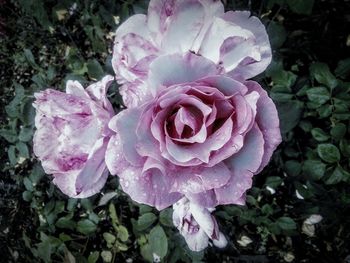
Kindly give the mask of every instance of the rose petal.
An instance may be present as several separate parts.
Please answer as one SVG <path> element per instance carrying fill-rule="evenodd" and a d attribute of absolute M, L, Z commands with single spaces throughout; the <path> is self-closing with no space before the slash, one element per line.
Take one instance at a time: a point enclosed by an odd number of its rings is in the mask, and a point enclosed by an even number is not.
<path fill-rule="evenodd" d="M 266 91 L 262 89 L 260 85 L 256 82 L 252 81 L 248 81 L 246 84 L 250 91 L 255 91 L 259 93 L 260 97 L 257 103 L 257 113 L 256 120 L 259 127 L 263 134 L 265 143 L 264 146 L 264 154 L 261 165 L 256 173 L 258 173 L 266 166 L 270 159 L 273 153 L 282 140 L 280 132 L 278 115 L 275 104 L 273 102 L 268 96 Z"/>
<path fill-rule="evenodd" d="M 107 93 L 108 89 L 114 80 L 114 77 L 110 75 L 106 75 L 108 76 L 103 77 L 101 81 L 98 82 L 93 84 L 86 88 L 86 91 L 89 95 L 92 100 L 96 102 L 96 104 L 100 105 L 105 109 L 112 115 L 114 115 L 114 111 L 112 106 L 108 99 L 107 98 Z"/>
<path fill-rule="evenodd" d="M 75 181 L 79 174 L 79 173 L 75 172 L 75 171 L 62 174 L 55 174 L 54 176 L 53 183 L 65 194 L 73 198 L 86 198 L 91 196 L 97 193 L 101 190 L 105 183 L 108 177 L 108 171 L 109 170 L 105 169 L 101 172 L 100 168 L 96 173 L 95 175 L 96 181 L 94 181 L 93 185 L 92 183 L 91 188 L 80 189 L 83 190 L 78 194 L 75 187 Z"/>
<path fill-rule="evenodd" d="M 135 166 L 139 166 L 143 161 L 141 156 L 137 152 L 135 146 L 135 142 L 137 142 L 137 137 L 134 131 L 136 130 L 142 110 L 143 109 L 137 108 L 133 108 L 131 109 L 127 109 L 117 114 L 116 116 L 112 118 L 108 126 L 117 133 L 119 134 L 120 139 L 122 146 L 124 155 L 126 160 Z"/>
<path fill-rule="evenodd" d="M 129 167 L 124 171 L 119 174 L 120 179 L 120 183 L 124 191 L 129 194 L 134 201 L 156 207 L 159 211 L 171 205 L 181 198 L 181 194 L 177 193 L 169 193 L 169 181 L 171 179 L 162 173 L 158 166 L 149 166 L 147 171 L 142 172 L 142 168 Z"/>
<path fill-rule="evenodd" d="M 221 18 L 217 17 L 216 19 L 215 17 L 211 26 L 207 32 L 204 38 L 201 46 L 199 50 L 199 54 L 205 57 L 218 64 L 221 60 L 220 48 L 224 43 L 227 38 L 234 37 L 244 39 L 254 38 L 253 34 L 249 31 L 244 29 L 238 25 L 225 20 Z M 242 58 L 237 57 L 236 59 L 231 61 L 232 64 L 238 65 Z"/>
<path fill-rule="evenodd" d="M 167 19 L 168 27 L 163 36 L 161 47 L 164 50 L 168 53 L 185 52 L 190 51 L 192 47 L 195 40 L 204 24 L 205 15 L 205 11 L 203 6 L 200 2 L 193 0 L 189 0 L 187 1 L 177 1 L 172 11 L 170 11 L 174 13 Z"/>
<path fill-rule="evenodd" d="M 89 194 L 98 192 L 101 189 L 96 189 L 96 183 L 100 181 L 99 176 L 104 176 L 106 168 L 105 159 L 105 153 L 108 142 L 108 138 L 100 138 L 95 144 L 92 148 L 84 167 L 77 176 L 75 184 L 76 191 L 80 199 L 85 196 L 89 196 Z M 104 184 L 105 180 L 102 185 L 101 181 L 101 188 Z"/>
<path fill-rule="evenodd" d="M 253 173 L 255 173 L 259 167 L 261 163 L 263 155 L 264 147 L 264 141 L 263 136 L 256 124 L 247 135 L 246 134 L 244 145 L 241 150 L 230 158 L 225 161 L 225 162 L 228 167 L 232 172 L 232 176 L 228 183 L 224 186 L 215 190 L 216 197 L 219 204 L 233 204 L 237 202 L 245 192 L 245 191 L 251 187 Z"/>
<path fill-rule="evenodd" d="M 111 174 L 114 175 L 121 173 L 124 170 L 131 165 L 130 164 L 124 157 L 123 150 L 121 140 L 118 134 L 115 134 L 115 135 L 111 137 L 108 143 L 107 150 L 106 148 L 105 161 L 107 166 Z"/>
<path fill-rule="evenodd" d="M 151 94 L 147 85 L 143 81 L 139 80 L 135 80 L 134 82 L 128 83 L 123 84 L 119 89 L 119 92 L 123 99 L 124 105 L 128 108 L 133 108 L 141 105 L 152 98 L 152 94 Z"/>
<path fill-rule="evenodd" d="M 187 232 L 181 233 L 185 239 L 188 246 L 192 251 L 196 251 L 197 252 L 201 251 L 207 247 L 209 242 L 209 238 L 203 229 L 200 228 L 197 233 L 193 234 L 185 233 Z"/>
<path fill-rule="evenodd" d="M 218 204 L 214 190 L 209 190 L 204 192 L 198 193 L 187 193 L 185 196 L 192 202 L 197 204 L 201 206 L 208 207 L 214 207 Z"/>
<path fill-rule="evenodd" d="M 245 95 L 248 91 L 247 87 L 240 82 L 228 77 L 220 75 L 216 76 L 214 76 L 206 77 L 200 80 L 199 82 L 209 86 L 217 88 L 220 91 L 226 96 L 230 96 L 234 95 L 238 93 L 241 95 Z"/>
<path fill-rule="evenodd" d="M 193 193 L 195 194 L 207 191 L 208 190 L 221 187 L 227 183 L 231 177 L 231 173 L 224 163 L 220 163 L 212 167 L 190 168 L 179 169 L 171 172 L 171 174 L 174 178 L 174 182 L 171 188 L 171 192 L 180 192 L 184 194 Z"/>
<path fill-rule="evenodd" d="M 213 239 L 213 234 L 218 231 L 218 227 L 215 219 L 208 210 L 208 209 L 202 206 L 200 206 L 194 203 L 190 202 L 190 210 L 192 214 L 193 217 L 199 225 L 201 229 L 203 229 L 209 238 Z"/>
<path fill-rule="evenodd" d="M 89 98 L 90 98 L 83 87 L 78 81 L 68 80 L 66 84 L 66 93 L 69 94 L 84 98 L 88 99 Z"/>
<path fill-rule="evenodd" d="M 230 73 L 233 76 L 238 76 L 247 79 L 251 78 L 259 74 L 265 70 L 270 63 L 272 56 L 271 49 L 268 36 L 265 27 L 257 17 L 251 16 L 249 11 L 229 11 L 221 17 L 226 20 L 238 25 L 244 29 L 248 30 L 254 34 L 256 49 L 260 54 L 260 60 L 254 61 L 249 61 L 249 64 L 244 61 Z M 254 57 L 254 55 L 249 57 Z"/>
<path fill-rule="evenodd" d="M 164 88 L 162 87 L 168 87 L 172 85 L 194 81 L 203 78 L 207 76 L 214 75 L 217 71 L 215 64 L 208 60 L 202 57 L 195 55 L 191 53 L 187 53 L 182 56 L 178 54 L 163 56 L 158 57 L 150 66 L 149 76 L 149 80 L 148 84 L 154 96 Z"/>

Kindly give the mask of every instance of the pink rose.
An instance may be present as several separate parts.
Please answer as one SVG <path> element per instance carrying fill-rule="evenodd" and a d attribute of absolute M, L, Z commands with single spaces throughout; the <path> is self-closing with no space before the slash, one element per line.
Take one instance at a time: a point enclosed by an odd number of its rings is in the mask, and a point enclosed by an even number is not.
<path fill-rule="evenodd" d="M 147 16 L 138 14 L 131 17 L 118 28 L 116 34 L 112 63 L 118 82 L 122 85 L 121 91 L 126 107 L 135 107 L 147 99 L 147 89 L 142 84 L 147 79 L 149 67 L 153 60 L 161 55 L 191 52 L 209 59 L 215 63 L 222 73 L 226 73 L 236 78 L 247 79 L 255 76 L 264 71 L 271 61 L 271 51 L 268 36 L 264 26 L 257 17 L 250 16 L 250 12 L 244 11 L 230 11 L 225 13 L 223 4 L 219 1 L 211 0 L 150 0 Z"/>
<path fill-rule="evenodd" d="M 114 114 L 114 111 L 106 96 L 107 90 L 110 84 L 114 79 L 112 76 L 106 76 L 101 81 L 91 85 L 85 90 L 79 82 L 75 81 L 67 81 L 66 93 L 51 89 L 35 94 L 36 99 L 33 105 L 36 109 L 35 125 L 37 129 L 34 136 L 34 153 L 41 161 L 45 172 L 49 174 L 53 174 L 53 182 L 60 188 L 62 192 L 71 197 L 80 198 L 88 197 L 100 191 L 105 183 L 108 176 L 108 171 L 104 159 L 107 145 L 111 132 L 108 128 L 108 122 Z"/>
<path fill-rule="evenodd" d="M 215 217 L 211 213 L 216 209 L 202 207 L 190 202 L 187 198 L 183 198 L 177 202 L 173 206 L 173 222 L 175 226 L 180 232 L 180 233 L 184 238 L 189 247 L 193 251 L 201 251 L 207 247 L 210 239 L 212 240 L 214 245 L 220 248 L 227 246 L 227 241 L 225 237 L 219 230 Z"/>
<path fill-rule="evenodd" d="M 188 53 L 184 55 L 168 55 L 157 58 L 150 66 L 148 85 L 152 98 L 140 106 L 124 110 L 110 120 L 109 127 L 117 133 L 110 140 L 106 155 L 106 163 L 112 174 L 118 174 L 122 188 L 133 200 L 162 209 L 172 204 L 185 196 L 193 202 L 206 207 L 214 207 L 220 204 L 244 204 L 244 192 L 251 187 L 253 175 L 261 171 L 267 164 L 273 152 L 281 140 L 278 115 L 274 104 L 259 84 L 253 81 L 240 82 L 229 77 L 220 75 L 215 64 L 206 58 Z"/>

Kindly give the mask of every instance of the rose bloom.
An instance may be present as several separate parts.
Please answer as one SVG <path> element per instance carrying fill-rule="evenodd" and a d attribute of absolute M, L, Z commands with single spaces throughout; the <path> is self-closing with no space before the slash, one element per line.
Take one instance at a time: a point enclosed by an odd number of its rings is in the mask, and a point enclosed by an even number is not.
<path fill-rule="evenodd" d="M 259 84 L 253 81 L 240 82 L 227 76 L 219 75 L 215 63 L 203 57 L 188 53 L 184 55 L 167 55 L 158 58 L 151 63 L 148 84 L 152 99 L 137 107 L 126 109 L 111 119 L 108 127 L 117 133 L 110 140 L 106 154 L 106 163 L 112 174 L 117 174 L 120 178 L 120 183 L 124 191 L 130 195 L 133 200 L 162 209 L 185 197 L 196 204 L 207 207 L 214 207 L 220 204 L 244 204 L 244 192 L 251 187 L 253 175 L 261 171 L 267 164 L 273 152 L 281 140 L 278 115 L 274 104 Z"/>
<path fill-rule="evenodd" d="M 149 6 L 147 15 L 139 14 L 132 16 L 119 27 L 116 32 L 112 63 L 118 82 L 123 85 L 120 90 L 126 107 L 134 107 L 141 104 L 146 99 L 147 89 L 144 81 L 147 79 L 149 66 L 152 61 L 160 55 L 191 52 L 209 59 L 215 63 L 222 72 L 237 78 L 247 79 L 255 76 L 264 71 L 271 61 L 271 51 L 268 36 L 264 26 L 257 17 L 250 16 L 250 12 L 244 11 L 230 11 L 225 13 L 223 4 L 217 0 L 151 0 Z"/>
<path fill-rule="evenodd" d="M 227 246 L 227 241 L 224 235 L 219 231 L 217 223 L 215 217 L 210 213 L 214 211 L 214 208 L 208 208 L 202 207 L 190 202 L 187 198 L 183 198 L 177 202 L 173 206 L 173 222 L 175 226 L 179 230 L 181 235 L 185 238 L 185 240 L 189 247 L 193 251 L 201 251 L 207 247 L 210 239 L 212 240 L 214 245 L 220 248 Z"/>
<path fill-rule="evenodd" d="M 106 149 L 111 132 L 108 128 L 108 122 L 114 114 L 114 110 L 106 97 L 106 93 L 110 83 L 115 79 L 111 76 L 106 76 L 101 81 L 91 85 L 85 90 L 79 82 L 75 81 L 67 81 L 66 93 L 51 89 L 46 90 L 35 94 L 36 99 L 33 105 L 36 110 L 35 125 L 37 130 L 34 135 L 34 153 L 41 162 L 44 169 L 47 174 L 53 174 L 53 182 L 59 187 L 62 192 L 71 197 L 80 198 L 88 197 L 100 191 L 105 183 L 108 176 L 108 171 L 104 159 Z"/>

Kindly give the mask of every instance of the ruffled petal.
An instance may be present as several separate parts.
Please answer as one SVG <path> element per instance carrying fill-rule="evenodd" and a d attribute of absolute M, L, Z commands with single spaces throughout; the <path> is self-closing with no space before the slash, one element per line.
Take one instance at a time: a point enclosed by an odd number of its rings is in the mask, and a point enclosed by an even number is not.
<path fill-rule="evenodd" d="M 223 63 L 222 59 L 221 48 L 225 41 L 229 38 L 233 38 L 245 40 L 249 39 L 254 37 L 252 33 L 248 30 L 246 30 L 238 25 L 225 20 L 221 18 L 217 17 L 213 21 L 203 40 L 202 44 L 199 50 L 199 54 L 209 59 L 217 64 Z M 242 61 L 244 57 L 240 56 L 235 56 L 237 57 L 232 57 L 231 64 L 238 65 L 240 61 Z"/>
<path fill-rule="evenodd" d="M 203 5 L 199 1 L 195 0 L 189 0 L 185 1 L 176 1 L 176 3 L 171 11 L 172 15 L 168 17 L 167 22 L 168 24 L 163 36 L 161 45 L 161 49 L 170 54 L 173 53 L 182 52 L 182 53 L 190 51 L 196 38 L 197 38 L 204 24 L 205 14 L 205 10 Z"/>
<path fill-rule="evenodd" d="M 112 115 L 114 115 L 114 111 L 112 106 L 110 102 L 107 98 L 107 93 L 108 89 L 114 80 L 114 76 L 109 75 L 102 77 L 102 80 L 95 83 L 86 88 L 86 91 L 89 95 L 92 100 L 98 105 L 99 105 L 105 109 Z"/>
<path fill-rule="evenodd" d="M 140 168 L 134 167 L 129 167 L 125 170 L 119 174 L 120 179 L 120 183 L 124 191 L 129 194 L 134 201 L 156 207 L 159 211 L 171 205 L 177 201 L 181 198 L 181 194 L 177 193 L 170 193 L 169 189 L 171 184 L 171 178 L 162 173 L 158 166 L 149 164 L 148 169 L 144 171 L 140 166 Z M 155 162 L 155 160 L 150 160 L 147 162 Z"/>
<path fill-rule="evenodd" d="M 256 173 L 258 173 L 266 166 L 270 159 L 273 153 L 282 140 L 279 126 L 279 122 L 278 113 L 275 105 L 272 100 L 268 96 L 266 91 L 262 89 L 260 85 L 256 82 L 252 81 L 249 81 L 245 83 L 250 91 L 255 91 L 259 93 L 260 97 L 257 103 L 257 112 L 256 121 L 261 131 L 262 131 L 265 143 L 264 146 L 264 154 L 261 165 Z"/>
<path fill-rule="evenodd" d="M 138 166 L 143 162 L 142 158 L 137 152 L 135 146 L 135 142 L 137 142 L 137 138 L 134 131 L 135 131 L 140 120 L 140 116 L 142 111 L 140 108 L 134 108 L 130 109 L 127 109 L 119 113 L 114 117 L 110 120 L 109 127 L 113 130 L 119 135 L 122 146 L 125 159 L 133 165 Z"/>
<path fill-rule="evenodd" d="M 110 139 L 106 150 L 105 159 L 106 164 L 111 174 L 114 175 L 119 174 L 130 166 L 130 163 L 126 160 L 124 156 L 123 151 L 121 140 L 118 134 L 114 134 Z"/>
<path fill-rule="evenodd" d="M 78 81 L 68 80 L 66 84 L 66 93 L 69 94 L 73 95 L 87 99 L 90 98 L 88 94 L 86 92 L 82 85 Z"/>
<path fill-rule="evenodd" d="M 187 53 L 183 55 L 175 54 L 158 57 L 150 66 L 149 80 L 148 84 L 154 96 L 160 92 L 164 87 L 168 87 L 172 85 L 185 83 L 201 79 L 208 76 L 213 75 L 217 72 L 216 65 L 210 61 L 202 57 L 195 55 L 191 53 Z"/>
<path fill-rule="evenodd" d="M 140 14 L 132 16 L 119 26 L 116 32 L 114 50 L 113 49 L 112 65 L 117 79 L 119 83 L 125 83 L 125 82 L 138 80 L 141 76 L 145 76 L 149 63 L 153 60 L 155 55 L 158 53 L 158 49 L 153 45 L 151 36 L 146 24 L 147 16 Z"/>
<path fill-rule="evenodd" d="M 190 168 L 182 168 L 175 169 L 171 172 L 171 176 L 174 177 L 174 183 L 172 184 L 171 191 L 174 192 L 180 192 L 186 195 L 191 193 L 195 194 L 205 192 L 211 189 L 218 188 L 225 185 L 231 177 L 231 171 L 227 168 L 225 164 L 220 163 L 212 167 Z"/>
<path fill-rule="evenodd" d="M 231 96 L 237 94 L 244 95 L 246 94 L 248 90 L 246 86 L 240 82 L 228 77 L 221 75 L 217 75 L 219 76 L 214 76 L 206 77 L 197 82 L 216 88 L 220 91 L 225 95 L 227 96 Z"/>
<path fill-rule="evenodd" d="M 248 79 L 253 77 L 259 74 L 265 70 L 270 63 L 272 58 L 272 54 L 269 39 L 265 27 L 257 17 L 251 16 L 250 11 L 229 11 L 222 16 L 223 19 L 232 23 L 239 25 L 240 27 L 253 33 L 254 39 L 255 49 L 252 51 L 252 55 L 246 57 L 248 58 L 244 60 L 229 74 L 235 77 L 243 77 L 244 79 Z M 259 58 L 253 52 L 258 52 L 260 59 L 255 60 L 254 57 Z"/>
<path fill-rule="evenodd" d="M 232 176 L 228 183 L 224 186 L 220 188 L 215 189 L 216 198 L 218 204 L 235 204 L 240 199 L 247 189 L 251 188 L 253 174 L 257 171 L 261 164 L 264 151 L 264 142 L 263 135 L 256 124 L 245 137 L 244 146 L 239 152 L 226 160 L 225 163 L 232 172 Z"/>
<path fill-rule="evenodd" d="M 141 105 L 152 98 L 152 95 L 148 87 L 144 81 L 139 80 L 135 80 L 135 81 L 128 83 L 123 84 L 119 89 L 119 92 L 123 99 L 124 105 L 128 108 L 133 108 Z"/>

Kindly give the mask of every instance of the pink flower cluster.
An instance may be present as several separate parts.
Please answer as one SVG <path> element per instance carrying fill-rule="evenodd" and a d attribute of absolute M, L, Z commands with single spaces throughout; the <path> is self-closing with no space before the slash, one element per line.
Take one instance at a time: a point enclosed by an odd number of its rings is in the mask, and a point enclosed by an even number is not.
<path fill-rule="evenodd" d="M 224 247 L 227 242 L 225 236 L 219 231 L 217 222 L 211 213 L 217 205 L 230 204 L 245 204 L 245 192 L 252 186 L 252 177 L 265 167 L 281 140 L 278 116 L 275 105 L 258 83 L 249 79 L 264 71 L 271 60 L 271 50 L 266 30 L 260 21 L 248 12 L 225 12 L 221 2 L 212 0 L 150 0 L 148 15 L 133 15 L 117 29 L 112 63 L 124 102 L 127 108 L 116 115 L 106 96 L 106 92 L 114 77 L 108 76 L 85 89 L 76 81 L 68 81 L 66 93 L 49 89 L 37 94 L 34 106 L 37 110 L 36 123 L 37 130 L 34 139 L 34 152 L 41 161 L 46 172 L 55 176 L 53 181 L 66 195 L 79 198 L 88 197 L 100 191 L 110 173 L 119 177 L 122 188 L 134 201 L 156 207 L 160 210 L 173 205 L 174 210 L 173 221 L 193 251 L 203 250 L 211 239 L 217 247 Z"/>

